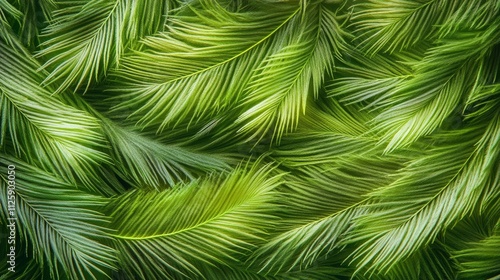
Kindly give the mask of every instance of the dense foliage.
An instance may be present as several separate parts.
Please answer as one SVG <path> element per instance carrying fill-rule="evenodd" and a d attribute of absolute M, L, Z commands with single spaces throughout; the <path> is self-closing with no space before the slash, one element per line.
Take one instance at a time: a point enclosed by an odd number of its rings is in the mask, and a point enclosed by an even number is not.
<path fill-rule="evenodd" d="M 0 219 L 1 247 L 0 279 L 421 279 L 484 279 L 500 275 L 500 0 L 109 0 L 0 0 L 0 200 L 2 204 Z M 8 239 L 12 214 L 16 217 L 15 272 L 10 271 Z M 15 180 L 15 211 L 9 213 L 9 189 Z M 15 178 L 7 174 L 15 166 Z"/>

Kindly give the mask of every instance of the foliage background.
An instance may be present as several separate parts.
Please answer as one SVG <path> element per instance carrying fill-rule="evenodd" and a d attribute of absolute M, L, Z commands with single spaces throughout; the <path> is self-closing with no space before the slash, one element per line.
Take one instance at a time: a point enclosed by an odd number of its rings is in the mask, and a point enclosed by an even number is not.
<path fill-rule="evenodd" d="M 7 227 L 6 198 L 8 164 L 16 165 L 18 231 L 16 274 L 8 273 L 6 260 L 0 263 L 1 279 L 367 279 L 482 279 L 500 276 L 500 145 L 500 0 L 362 0 L 358 1 L 188 0 L 92 0 L 88 1 L 0 0 L 0 139 L 2 256 L 6 256 Z"/>

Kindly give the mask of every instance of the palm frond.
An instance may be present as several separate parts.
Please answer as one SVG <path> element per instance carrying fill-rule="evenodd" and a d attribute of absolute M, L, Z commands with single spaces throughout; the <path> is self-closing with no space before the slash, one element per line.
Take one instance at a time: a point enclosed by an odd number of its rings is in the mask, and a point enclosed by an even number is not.
<path fill-rule="evenodd" d="M 435 243 L 421 249 L 410 257 L 395 265 L 389 272 L 377 275 L 382 279 L 391 279 L 395 280 L 402 279 L 457 279 L 457 272 L 456 270 L 457 262 L 453 260 L 449 251 L 443 243 Z M 367 273 L 364 275 L 370 280 L 374 275 Z"/>
<path fill-rule="evenodd" d="M 266 274 L 273 274 L 294 270 L 306 269 L 316 263 L 319 258 L 338 253 L 343 247 L 342 240 L 352 226 L 352 221 L 366 213 L 364 207 L 359 207 L 366 202 L 365 196 L 375 189 L 390 183 L 391 179 L 386 176 L 401 167 L 395 159 L 383 161 L 373 156 L 374 160 L 368 160 L 362 156 L 336 160 L 336 165 L 332 164 L 326 167 L 322 165 L 313 165 L 296 169 L 293 175 L 285 175 L 285 187 L 279 190 L 283 196 L 281 209 L 282 227 L 281 232 L 255 251 L 249 262 L 251 266 Z"/>
<path fill-rule="evenodd" d="M 490 23 L 498 18 L 500 11 L 500 4 L 496 1 L 466 0 L 468 1 L 463 2 L 456 6 L 457 9 L 451 10 L 443 24 L 438 26 L 439 28 L 437 35 L 442 38 L 448 36 L 448 35 L 461 29 L 472 30 L 477 30 L 486 29 Z"/>
<path fill-rule="evenodd" d="M 324 264 L 313 267 L 307 269 L 288 272 L 275 275 L 264 275 L 252 270 L 246 269 L 248 268 L 234 266 L 230 268 L 219 269 L 213 270 L 209 270 L 205 277 L 207 279 L 241 280 L 300 280 L 323 279 L 336 280 L 345 279 L 345 277 L 349 275 L 348 269 L 341 267 L 335 267 L 328 264 Z"/>
<path fill-rule="evenodd" d="M 349 238 L 349 242 L 362 242 L 353 255 L 353 259 L 358 262 L 359 269 L 366 267 L 373 272 L 385 272 L 420 249 L 433 242 L 438 234 L 451 227 L 460 219 L 471 212 L 475 205 L 481 202 L 482 193 L 500 155 L 500 117 L 498 111 L 492 120 L 485 123 L 485 119 L 479 119 L 471 126 L 460 130 L 447 132 L 461 141 L 441 142 L 419 159 L 415 160 L 401 171 L 400 177 L 393 183 L 371 194 L 371 201 L 367 207 L 368 214 L 356 220 L 357 228 Z M 441 139 L 455 139 L 442 135 Z"/>
<path fill-rule="evenodd" d="M 71 184 L 76 184 L 77 178 L 90 190 L 97 193 L 111 194 L 115 191 L 105 185 L 96 187 L 96 182 L 101 182 L 94 170 L 94 166 L 109 161 L 109 157 L 101 151 L 105 146 L 106 142 L 97 120 L 85 112 L 66 105 L 51 95 L 50 91 L 39 86 L 39 84 L 43 78 L 43 74 L 36 71 L 38 64 L 24 53 L 13 50 L 0 41 L 0 58 L 3 62 L 0 66 L 0 105 L 2 117 L 2 124 L 0 142 L 4 151 L 8 140 L 12 143 L 14 153 L 28 162 L 45 170 L 56 174 Z"/>
<path fill-rule="evenodd" d="M 138 277 L 142 279 L 173 279 L 178 276 L 203 277 L 204 274 L 197 265 L 224 266 L 230 261 L 235 261 L 253 247 L 252 243 L 261 239 L 276 219 L 271 212 L 277 208 L 273 203 L 275 197 L 273 189 L 280 183 L 279 176 L 269 177 L 270 165 L 258 169 L 258 164 L 248 171 L 238 168 L 225 178 L 220 177 L 213 180 L 195 181 L 186 186 L 178 186 L 172 190 L 159 193 L 150 193 L 138 191 L 131 192 L 116 199 L 112 204 L 113 227 L 118 231 L 114 236 L 116 247 L 120 253 L 119 258 L 122 266 L 130 277 Z M 165 269 L 158 270 L 158 266 Z"/>
<path fill-rule="evenodd" d="M 331 99 L 322 100 L 319 106 L 310 104 L 308 107 L 308 114 L 301 119 L 297 130 L 282 139 L 280 145 L 273 148 L 272 153 L 272 158 L 287 168 L 294 168 L 318 164 L 323 164 L 334 163 L 343 157 L 347 157 L 351 155 L 360 155 L 372 152 L 377 140 L 369 131 L 369 127 L 365 122 L 373 116 L 359 112 L 359 107 L 348 108 Z"/>
<path fill-rule="evenodd" d="M 108 118 L 105 114 L 100 112 L 78 95 L 64 95 L 59 98 L 68 105 L 88 112 L 99 120 L 109 147 L 108 153 L 113 164 L 104 167 L 114 171 L 123 179 L 135 187 L 160 190 L 187 180 L 194 180 L 200 175 L 217 171 L 229 170 L 229 163 L 237 163 L 232 158 L 221 153 L 204 152 L 210 150 L 197 147 L 191 137 L 178 132 L 169 131 L 167 139 L 156 136 L 154 131 L 143 130 L 139 131 L 135 128 Z"/>
<path fill-rule="evenodd" d="M 393 52 L 407 49 L 426 39 L 432 39 L 436 36 L 436 32 L 432 32 L 440 25 L 442 24 L 458 10 L 461 4 L 453 0 L 443 0 L 445 1 L 431 0 L 416 1 L 408 0 L 369 0 L 358 4 L 354 4 L 352 8 L 354 12 L 351 18 L 355 27 L 362 46 L 367 52 L 372 54 L 381 51 Z M 461 5 L 469 8 L 469 5 Z"/>
<path fill-rule="evenodd" d="M 500 273 L 498 250 L 493 249 L 498 247 L 500 228 L 500 199 L 500 186 L 499 182 L 500 166 L 497 161 L 497 172 L 492 172 L 491 175 L 496 178 L 489 182 L 491 189 L 493 188 L 491 200 L 488 200 L 479 207 L 470 215 L 461 220 L 454 228 L 441 238 L 447 245 L 452 258 L 456 263 L 459 279 L 494 279 Z"/>
<path fill-rule="evenodd" d="M 140 39 L 161 29 L 162 19 L 166 14 L 171 1 L 129 0 L 93 0 L 89 1 L 63 1 L 58 4 L 62 7 L 53 13 L 53 21 L 44 31 L 43 35 L 46 39 L 41 45 L 42 49 L 37 56 L 48 59 L 42 67 L 52 72 L 42 81 L 46 85 L 57 85 L 57 92 L 60 92 L 72 86 L 76 88 L 85 87 L 86 90 L 91 84 L 102 80 L 112 66 L 118 66 L 125 49 L 135 45 Z"/>
<path fill-rule="evenodd" d="M 6 0 L 0 0 L 0 19 L 2 19 L 2 21 L 6 21 L 8 15 L 9 16 L 10 16 L 14 18 L 14 19 L 18 19 L 22 16 L 22 12 L 20 11 L 13 5 L 8 1 Z"/>
<path fill-rule="evenodd" d="M 190 122 L 226 109 L 231 104 L 235 104 L 241 97 L 242 92 L 254 70 L 273 48 L 272 41 L 278 31 L 297 14 L 298 10 L 289 4 L 270 10 L 264 8 L 233 12 L 226 9 L 215 1 L 201 1 L 204 9 L 194 6 L 185 7 L 189 11 L 171 16 L 168 30 L 143 40 L 142 50 L 124 58 L 120 69 L 116 73 L 118 81 L 114 90 L 119 94 L 111 100 L 111 104 L 118 102 L 113 108 L 113 112 L 131 112 L 128 117 L 137 121 L 141 127 L 156 126 L 161 130 L 170 125 L 174 125 L 186 119 Z"/>
<path fill-rule="evenodd" d="M 9 21 L 13 31 L 27 49 L 34 50 L 40 42 L 40 30 L 42 26 L 46 26 L 51 19 L 52 12 L 56 9 L 57 5 L 53 0 L 42 0 L 38 1 L 26 0 L 20 0 L 16 1 L 12 1 L 15 8 L 19 14 L 13 14 L 13 20 Z"/>
<path fill-rule="evenodd" d="M 121 176 L 130 180 L 139 187 L 162 189 L 166 186 L 172 186 L 180 182 L 194 180 L 201 174 L 217 171 L 228 170 L 230 166 L 224 161 L 229 161 L 218 155 L 212 155 L 187 149 L 179 145 L 165 144 L 138 133 L 130 129 L 124 128 L 109 120 L 103 119 L 103 127 L 109 140 L 112 151 L 111 156 L 116 168 Z"/>
<path fill-rule="evenodd" d="M 10 19 L 18 20 L 23 14 L 14 6 L 5 0 L 0 0 L 0 39 L 2 40 L 9 46 L 16 49 L 22 49 L 21 45 L 17 37 L 12 29 L 12 23 Z"/>
<path fill-rule="evenodd" d="M 500 258 L 498 253 L 498 249 L 500 245 L 500 230 L 497 229 L 494 234 L 480 241 L 469 244 L 470 247 L 457 252 L 454 257 L 457 259 L 460 264 L 461 269 L 460 276 L 466 279 L 476 279 L 480 278 L 482 279 L 498 277 L 500 274 L 500 268 L 498 264 L 500 263 Z"/>
<path fill-rule="evenodd" d="M 387 133 L 382 138 L 382 142 L 388 141 L 386 152 L 414 143 L 419 137 L 430 134 L 444 122 L 457 108 L 470 91 L 476 79 L 482 79 L 479 64 L 474 62 L 489 59 L 484 57 L 492 47 L 500 41 L 499 31 L 500 23 L 498 19 L 486 29 L 473 32 L 457 32 L 454 37 L 446 40 L 440 45 L 431 49 L 422 61 L 417 62 L 413 66 L 415 72 L 413 78 L 409 79 L 404 82 L 390 94 L 393 95 L 391 102 L 393 106 L 380 113 L 375 119 L 378 124 L 374 129 Z M 444 65 L 442 61 L 448 61 Z"/>
<path fill-rule="evenodd" d="M 299 116 L 305 113 L 307 102 L 312 96 L 317 98 L 319 89 L 323 81 L 325 73 L 331 72 L 333 66 L 334 54 L 338 55 L 345 44 L 341 29 L 334 13 L 322 5 L 309 4 L 302 7 L 304 16 L 298 15 L 292 19 L 282 32 L 291 36 L 283 36 L 283 46 L 275 53 L 266 58 L 257 69 L 245 91 L 245 96 L 243 100 L 243 106 L 247 108 L 245 112 L 240 115 L 237 121 L 243 124 L 239 131 L 252 133 L 251 138 L 261 138 L 270 130 L 278 141 L 284 133 L 294 130 L 298 124 Z"/>
<path fill-rule="evenodd" d="M 2 191 L 0 198 L 3 205 L 7 205 L 7 165 L 15 165 L 15 196 L 16 210 L 12 215 L 2 206 L 2 214 L 6 217 L 15 217 L 20 236 L 31 242 L 35 258 L 40 266 L 49 268 L 53 278 L 68 277 L 75 279 L 97 279 L 107 275 L 110 270 L 115 269 L 114 250 L 104 243 L 109 241 L 107 228 L 109 221 L 99 210 L 105 206 L 107 200 L 101 197 L 84 193 L 76 189 L 76 186 L 71 185 L 35 167 L 14 158 L 0 155 L 0 164 L 3 170 L 0 183 Z"/>
<path fill-rule="evenodd" d="M 336 70 L 337 77 L 328 83 L 326 87 L 326 92 L 328 96 L 338 99 L 342 104 L 365 104 L 364 110 L 372 109 L 374 110 L 387 107 L 391 105 L 391 99 L 402 85 L 405 80 L 411 78 L 412 72 L 410 68 L 407 64 L 416 58 L 410 57 L 393 56 L 381 55 L 374 55 L 370 57 L 366 57 L 363 52 L 355 51 L 351 51 L 348 56 L 342 59 L 343 65 L 337 67 Z"/>

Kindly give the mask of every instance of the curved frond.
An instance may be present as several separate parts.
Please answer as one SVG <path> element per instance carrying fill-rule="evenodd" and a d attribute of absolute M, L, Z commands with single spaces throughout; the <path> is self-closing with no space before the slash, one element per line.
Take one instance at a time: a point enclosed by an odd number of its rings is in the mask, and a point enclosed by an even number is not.
<path fill-rule="evenodd" d="M 15 19 L 19 19 L 22 15 L 21 11 L 20 11 L 13 5 L 8 1 L 6 0 L 0 0 L 0 20 L 1 18 L 3 22 L 4 20 L 5 22 L 7 15 L 12 17 Z"/>
<path fill-rule="evenodd" d="M 41 0 L 37 1 L 27 0 L 20 0 L 16 1 L 11 1 L 19 14 L 11 14 L 14 19 L 10 21 L 11 23 L 12 29 L 24 46 L 31 50 L 34 50 L 40 42 L 40 30 L 42 26 L 46 26 L 48 21 L 50 21 L 52 12 L 56 9 L 57 5 L 54 0 Z"/>
<path fill-rule="evenodd" d="M 125 49 L 132 46 L 140 39 L 159 30 L 165 16 L 169 1 L 135 0 L 92 0 L 90 1 L 64 1 L 57 3 L 62 7 L 55 11 L 53 21 L 44 31 L 43 36 L 47 39 L 41 44 L 42 48 L 37 57 L 47 57 L 47 61 L 42 67 L 52 72 L 42 81 L 46 85 L 53 85 L 58 88 L 56 92 L 60 92 L 72 86 L 76 88 L 85 87 L 86 90 L 91 84 L 101 80 L 112 66 L 118 65 Z"/>
<path fill-rule="evenodd" d="M 498 248 L 500 248 L 500 230 L 497 230 L 493 235 L 488 237 L 483 240 L 469 244 L 470 248 L 462 250 L 456 253 L 455 257 L 459 261 L 461 269 L 460 276 L 466 279 L 482 279 L 498 277 L 500 274 L 500 257 L 498 253 Z"/>
<path fill-rule="evenodd" d="M 208 173 L 215 171 L 229 170 L 229 166 L 225 163 L 224 158 L 218 155 L 212 155 L 191 150 L 178 145 L 164 144 L 132 130 L 122 127 L 111 121 L 103 119 L 103 127 L 110 143 L 112 151 L 111 156 L 121 176 L 131 180 L 136 186 L 150 188 L 163 189 L 167 186 L 172 186 L 180 182 L 197 179 L 195 175 L 203 172 Z"/>
<path fill-rule="evenodd" d="M 375 189 L 391 182 L 387 175 L 400 167 L 396 160 L 391 160 L 382 161 L 373 155 L 374 160 L 369 160 L 361 156 L 342 160 L 340 159 L 334 164 L 326 166 L 318 165 L 298 168 L 293 175 L 285 175 L 285 187 L 281 189 L 282 197 L 282 228 L 281 232 L 255 251 L 250 260 L 251 266 L 266 274 L 270 273 L 274 274 L 286 271 L 305 269 L 314 265 L 320 257 L 340 252 L 343 246 L 341 241 L 350 230 L 355 219 L 365 214 L 366 210 L 362 206 L 366 201 L 365 196 Z"/>
<path fill-rule="evenodd" d="M 470 127 L 459 130 L 447 132 L 450 138 L 443 136 L 442 139 L 459 139 L 461 140 L 440 143 L 419 159 L 414 160 L 409 166 L 402 170 L 400 176 L 394 183 L 371 194 L 371 201 L 367 207 L 368 214 L 357 220 L 357 230 L 348 238 L 348 242 L 362 242 L 353 255 L 354 260 L 358 262 L 359 269 L 366 267 L 373 272 L 385 272 L 423 247 L 433 242 L 438 234 L 451 227 L 460 219 L 472 211 L 476 204 L 480 203 L 484 186 L 488 181 L 489 175 L 500 156 L 500 116 L 498 112 L 488 124 L 482 120 Z"/>
<path fill-rule="evenodd" d="M 343 104 L 366 104 L 364 108 L 374 110 L 390 106 L 391 97 L 397 93 L 397 89 L 401 87 L 404 81 L 410 78 L 412 73 L 410 68 L 406 64 L 414 59 L 410 58 L 406 59 L 395 56 L 387 57 L 389 56 L 375 55 L 368 57 L 358 51 L 352 51 L 342 61 L 344 65 L 336 67 L 336 72 L 339 77 L 332 80 L 326 87 L 326 92 L 328 96 L 339 99 Z"/>
<path fill-rule="evenodd" d="M 422 41 L 436 36 L 436 32 L 431 32 L 442 24 L 457 11 L 460 5 L 467 6 L 453 0 L 423 0 L 419 1 L 409 0 L 368 0 L 353 6 L 354 13 L 351 18 L 356 29 L 359 33 L 358 37 L 362 41 L 361 45 L 369 53 L 375 53 L 381 51 L 395 52 L 407 49 Z"/>
<path fill-rule="evenodd" d="M 369 132 L 369 126 L 364 122 L 372 116 L 356 111 L 360 108 L 352 108 L 348 109 L 332 99 L 322 100 L 321 106 L 309 106 L 307 115 L 301 118 L 297 131 L 291 133 L 282 139 L 280 145 L 273 148 L 272 153 L 273 159 L 286 167 L 293 168 L 317 164 L 323 164 L 334 163 L 343 157 L 347 157 L 351 155 L 361 155 L 372 152 L 376 143 L 376 139 Z"/>
<path fill-rule="evenodd" d="M 299 10 L 285 3 L 284 7 L 264 10 L 267 6 L 257 9 L 233 12 L 228 10 L 215 1 L 201 1 L 203 9 L 193 6 L 184 7 L 192 12 L 181 13 L 171 16 L 168 31 L 144 39 L 142 49 L 123 59 L 123 63 L 116 73 L 118 81 L 114 89 L 118 95 L 112 99 L 111 103 L 119 102 L 113 108 L 113 112 L 125 112 L 142 127 L 155 126 L 162 130 L 167 126 L 176 124 L 186 120 L 190 122 L 226 109 L 230 104 L 234 105 L 241 97 L 242 92 L 254 70 L 274 47 L 270 38 L 274 38 L 276 34 Z"/>
<path fill-rule="evenodd" d="M 113 170 L 124 180 L 136 187 L 147 189 L 162 189 L 184 181 L 195 180 L 198 176 L 216 171 L 229 171 L 229 163 L 238 163 L 223 153 L 216 153 L 209 149 L 198 148 L 196 141 L 178 131 L 169 131 L 165 139 L 159 137 L 152 131 L 144 130 L 140 131 L 123 123 L 112 120 L 98 111 L 78 95 L 65 95 L 59 97 L 66 103 L 74 107 L 88 112 L 100 121 L 104 135 L 108 142 L 110 159 L 113 164 L 104 168 Z"/>
<path fill-rule="evenodd" d="M 10 193 L 9 196 L 15 196 L 15 211 L 11 212 L 6 207 L 2 207 L 2 215 L 16 218 L 16 229 L 20 231 L 20 236 L 30 240 L 33 249 L 33 253 L 39 265 L 48 268 L 53 278 L 69 277 L 73 279 L 100 279 L 108 274 L 110 270 L 115 269 L 115 259 L 113 249 L 104 243 L 110 241 L 108 228 L 109 220 L 100 210 L 105 206 L 107 200 L 101 197 L 84 193 L 78 190 L 73 186 L 45 172 L 17 159 L 0 155 L 1 176 L 0 187 L 2 191 L 0 198 L 2 205 L 7 205 L 7 188 L 12 184 L 8 183 L 7 172 L 7 165 L 15 165 L 15 184 L 14 193 Z"/>
<path fill-rule="evenodd" d="M 4 150 L 7 141 L 11 141 L 13 146 L 13 152 L 19 157 L 26 159 L 29 163 L 55 174 L 72 184 L 76 184 L 76 177 L 92 192 L 111 194 L 115 191 L 105 186 L 96 186 L 95 182 L 101 182 L 94 170 L 94 166 L 109 161 L 108 156 L 100 150 L 105 147 L 106 143 L 99 124 L 97 120 L 84 111 L 76 109 L 63 103 L 56 98 L 51 96 L 51 92 L 38 85 L 43 78 L 42 73 L 36 71 L 37 64 L 23 53 L 11 49 L 2 42 L 0 42 L 0 94 L 0 104 L 2 119 L 0 142 Z"/>
<path fill-rule="evenodd" d="M 410 257 L 395 265 L 389 272 L 375 276 L 368 273 L 364 275 L 368 279 L 377 278 L 377 276 L 382 279 L 393 279 L 391 280 L 405 279 L 457 279 L 457 273 L 456 268 L 457 262 L 453 260 L 447 246 L 441 243 L 434 243 L 418 251 Z"/>
<path fill-rule="evenodd" d="M 206 279 L 242 280 L 301 280 L 322 279 L 337 280 L 344 279 L 349 274 L 347 269 L 340 267 L 334 267 L 326 264 L 324 265 L 320 265 L 306 269 L 282 273 L 275 275 L 265 275 L 253 270 L 250 270 L 243 267 L 232 267 L 228 270 L 227 268 L 208 271 L 208 273 L 204 275 Z"/>
<path fill-rule="evenodd" d="M 113 226 L 117 231 L 115 245 L 119 252 L 120 263 L 129 276 L 134 276 L 143 279 L 172 279 L 176 276 L 203 277 L 203 273 L 196 264 L 224 267 L 230 261 L 236 261 L 253 247 L 253 242 L 259 241 L 273 225 L 276 219 L 272 213 L 276 209 L 274 188 L 280 183 L 279 176 L 269 177 L 270 167 L 266 166 L 259 169 L 256 164 L 249 172 L 239 167 L 225 178 L 195 182 L 159 193 L 151 193 L 135 191 L 118 198 L 111 205 L 113 222 Z"/>
<path fill-rule="evenodd" d="M 413 77 L 404 82 L 390 94 L 392 106 L 380 113 L 375 119 L 376 124 L 375 129 L 386 134 L 382 138 L 383 142 L 388 141 L 386 152 L 408 145 L 416 141 L 419 137 L 430 134 L 444 122 L 457 108 L 469 92 L 475 81 L 480 73 L 477 61 L 481 61 L 491 48 L 500 41 L 500 37 L 498 31 L 500 27 L 500 20 L 496 20 L 485 30 L 461 32 L 455 33 L 452 38 L 444 40 L 442 44 L 431 49 L 423 59 L 413 65 L 415 73 Z"/>
<path fill-rule="evenodd" d="M 243 125 L 239 131 L 252 133 L 251 138 L 261 138 L 269 131 L 279 140 L 284 133 L 294 130 L 298 124 L 299 116 L 305 113 L 307 102 L 311 97 L 317 97 L 326 72 L 331 72 L 335 53 L 337 56 L 345 43 L 342 36 L 342 31 L 334 13 L 322 5 L 309 4 L 301 8 L 303 13 L 294 17 L 282 31 L 283 45 L 279 50 L 268 57 L 255 69 L 255 73 L 245 91 L 245 96 L 243 100 L 243 105 L 246 111 L 240 115 L 237 121 Z"/>
<path fill-rule="evenodd" d="M 492 181 L 492 188 L 495 189 L 493 200 L 489 203 L 485 203 L 481 209 L 477 209 L 474 213 L 463 220 L 442 238 L 447 244 L 450 249 L 451 257 L 457 264 L 458 279 L 493 279 L 500 274 L 500 258 L 498 252 L 500 237 L 500 185 L 497 177 L 497 181 Z M 499 177 L 500 173 L 492 173 L 493 176 Z"/>

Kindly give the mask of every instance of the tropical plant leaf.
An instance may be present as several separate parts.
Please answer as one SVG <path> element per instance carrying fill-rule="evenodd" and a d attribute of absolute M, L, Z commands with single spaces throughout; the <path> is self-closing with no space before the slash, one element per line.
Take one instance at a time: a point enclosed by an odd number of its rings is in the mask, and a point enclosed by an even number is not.
<path fill-rule="evenodd" d="M 177 277 L 203 277 L 204 273 L 197 265 L 225 266 L 230 261 L 235 261 L 254 247 L 253 243 L 262 239 L 268 229 L 273 226 L 276 220 L 272 213 L 276 209 L 274 188 L 280 183 L 280 176 L 269 177 L 270 165 L 259 168 L 257 164 L 248 171 L 244 171 L 243 167 L 238 168 L 225 178 L 221 177 L 203 181 L 195 181 L 186 186 L 178 186 L 172 190 L 155 193 L 133 191 L 118 198 L 111 204 L 113 227 L 117 231 L 115 235 L 115 245 L 119 253 L 120 264 L 130 277 L 173 279 Z M 160 271 L 157 267 L 164 267 Z"/>
<path fill-rule="evenodd" d="M 42 44 L 38 57 L 46 57 L 47 61 L 42 67 L 52 72 L 42 81 L 46 85 L 56 85 L 58 93 L 73 86 L 77 88 L 83 87 L 87 89 L 93 83 L 101 81 L 111 67 L 119 65 L 121 57 L 126 49 L 136 44 L 140 39 L 161 29 L 163 18 L 167 13 L 168 7 L 172 5 L 172 1 L 128 0 L 93 0 L 89 1 L 60 1 L 60 9 L 55 11 L 52 23 L 45 29 L 43 34 L 46 39 Z"/>
<path fill-rule="evenodd" d="M 196 147 L 190 137 L 182 134 L 170 131 L 167 139 L 163 139 L 155 135 L 154 131 L 138 131 L 134 128 L 110 119 L 105 115 L 98 111 L 78 95 L 61 95 L 61 100 L 71 106 L 88 112 L 99 120 L 108 143 L 110 159 L 115 164 L 105 167 L 115 171 L 119 177 L 128 182 L 133 186 L 148 189 L 162 189 L 186 180 L 195 180 L 198 176 L 215 171 L 229 170 L 229 163 L 237 163 L 228 155 L 204 152 L 206 149 Z"/>
<path fill-rule="evenodd" d="M 97 193 L 112 194 L 116 191 L 106 185 L 96 186 L 95 182 L 102 182 L 93 167 L 102 163 L 109 162 L 109 157 L 101 151 L 105 147 L 106 143 L 99 124 L 97 120 L 85 112 L 66 105 L 51 95 L 50 91 L 39 86 L 39 82 L 43 79 L 42 73 L 36 72 L 37 64 L 24 53 L 15 51 L 0 41 L 0 58 L 3 62 L 0 66 L 0 104 L 2 119 L 0 143 L 5 151 L 7 139 L 13 143 L 13 151 L 17 156 L 25 159 L 29 163 L 55 174 L 71 184 L 76 184 L 78 178 L 86 188 Z"/>
<path fill-rule="evenodd" d="M 50 21 L 52 12 L 56 9 L 57 5 L 53 0 L 42 0 L 38 1 L 26 0 L 20 0 L 16 1 L 10 1 L 13 2 L 12 7 L 6 9 L 13 18 L 10 23 L 14 32 L 26 48 L 33 50 L 39 45 L 40 27 L 46 26 L 48 21 Z M 17 12 L 10 9 L 14 8 Z"/>
<path fill-rule="evenodd" d="M 456 253 L 455 257 L 460 262 L 461 272 L 460 276 L 464 279 L 485 278 L 483 279 L 498 277 L 500 274 L 500 268 L 497 263 L 500 263 L 500 258 L 498 254 L 498 249 L 500 245 L 500 230 L 497 229 L 494 234 L 480 241 L 469 244 L 470 247 L 462 250 Z"/>
<path fill-rule="evenodd" d="M 280 145 L 273 149 L 273 158 L 284 166 L 294 168 L 308 165 L 334 163 L 341 158 L 356 154 L 358 155 L 373 152 L 373 148 L 376 142 L 376 138 L 369 133 L 369 128 L 362 120 L 369 117 L 359 113 L 354 115 L 332 99 L 324 103 L 330 105 L 323 109 L 311 106 L 308 110 L 308 114 L 302 119 L 296 132 L 291 133 L 288 137 L 284 138 Z"/>
<path fill-rule="evenodd" d="M 374 110 L 391 106 L 391 98 L 396 94 L 398 89 L 402 86 L 403 82 L 412 76 L 412 72 L 410 68 L 407 64 L 414 59 L 406 57 L 375 55 L 367 57 L 361 52 L 354 51 L 349 53 L 350 56 L 342 59 L 343 65 L 336 68 L 338 78 L 332 80 L 326 87 L 326 92 L 328 96 L 335 98 L 344 104 L 366 104 L 364 108 Z"/>
<path fill-rule="evenodd" d="M 130 129 L 122 127 L 111 121 L 105 120 L 103 124 L 104 128 L 109 139 L 112 151 L 111 155 L 113 160 L 117 165 L 118 172 L 121 176 L 130 180 L 137 186 L 148 188 L 162 189 L 166 186 L 173 186 L 179 182 L 194 180 L 201 174 L 217 171 L 228 170 L 229 166 L 223 157 L 216 155 L 212 155 L 194 151 L 177 145 L 163 144 L 148 137 L 140 134 Z"/>
<path fill-rule="evenodd" d="M 53 278 L 68 277 L 72 279 L 97 279 L 107 275 L 109 270 L 115 269 L 115 259 L 113 249 L 104 243 L 109 241 L 107 225 L 110 221 L 97 209 L 105 207 L 107 200 L 101 197 L 84 193 L 73 186 L 35 167 L 11 157 L 0 155 L 0 163 L 2 171 L 0 184 L 2 191 L 0 198 L 3 205 L 7 205 L 7 187 L 12 185 L 7 178 L 7 166 L 15 165 L 15 180 L 11 180 L 15 185 L 14 193 L 8 194 L 15 197 L 15 211 L 11 214 L 6 207 L 2 207 L 2 216 L 7 217 L 16 217 L 16 228 L 22 237 L 29 240 L 33 245 L 33 254 L 39 265 L 49 269 Z"/>
<path fill-rule="evenodd" d="M 169 30 L 143 40 L 142 50 L 124 58 L 120 69 L 116 74 L 119 81 L 114 90 L 119 94 L 111 100 L 117 102 L 112 111 L 129 112 L 129 117 L 137 121 L 140 127 L 155 126 L 162 130 L 168 125 L 175 125 L 186 119 L 190 122 L 223 110 L 240 99 L 244 87 L 248 82 L 253 71 L 274 48 L 272 38 L 276 37 L 279 30 L 297 14 L 298 10 L 287 4 L 272 10 L 262 8 L 236 12 L 230 11 L 215 1 L 200 1 L 203 9 L 194 5 L 186 7 L 187 11 L 170 17 Z"/>
<path fill-rule="evenodd" d="M 244 106 L 249 107 L 236 121 L 242 123 L 241 132 L 250 131 L 254 134 L 250 138 L 261 138 L 270 130 L 278 141 L 284 133 L 294 130 L 298 124 L 299 116 L 305 113 L 308 98 L 317 97 L 325 74 L 331 71 L 335 54 L 339 55 L 340 51 L 345 43 L 342 35 L 342 30 L 333 12 L 321 5 L 304 5 L 302 14 L 296 15 L 285 27 L 282 34 L 293 34 L 286 37 L 280 50 L 266 58 L 257 69 L 245 91 Z"/>
<path fill-rule="evenodd" d="M 407 258 L 421 248 L 433 242 L 438 234 L 451 227 L 460 219 L 471 212 L 475 205 L 481 201 L 482 191 L 500 154 L 500 119 L 498 113 L 486 124 L 484 119 L 477 121 L 473 126 L 460 130 L 448 132 L 444 135 L 457 135 L 453 137 L 442 136 L 443 141 L 402 170 L 401 177 L 387 187 L 371 193 L 372 201 L 367 207 L 368 213 L 356 221 L 357 228 L 351 236 L 345 240 L 348 242 L 362 242 L 353 255 L 353 259 L 359 262 L 359 268 L 366 267 L 375 273 L 388 271 L 399 262 Z M 444 139 L 460 139 L 460 143 L 453 141 L 448 142 Z"/>
<path fill-rule="evenodd" d="M 453 17 L 455 11 L 460 10 L 460 3 L 452 0 L 437 1 L 433 0 L 414 1 L 410 0 L 368 0 L 353 5 L 354 12 L 351 18 L 355 27 L 362 46 L 369 53 L 375 53 L 381 51 L 393 52 L 407 49 L 426 39 L 432 39 L 436 37 L 436 32 L 432 32 L 439 26 L 443 24 L 448 18 Z M 474 5 L 461 5 L 467 7 L 471 7 Z M 467 1 L 470 2 L 482 2 L 480 1 Z"/>
<path fill-rule="evenodd" d="M 340 251 L 344 245 L 340 242 L 351 228 L 354 219 L 365 214 L 365 209 L 361 207 L 366 201 L 366 195 L 375 189 L 390 183 L 391 179 L 386 176 L 402 166 L 395 160 L 388 160 L 383 163 L 373 154 L 374 160 L 368 160 L 363 157 L 346 157 L 349 159 L 339 159 L 333 164 L 327 165 L 315 164 L 295 169 L 293 175 L 285 175 L 285 187 L 279 191 L 283 194 L 281 216 L 283 220 L 281 232 L 255 251 L 251 258 L 250 264 L 261 272 L 274 274 L 295 269 L 306 269 L 314 264 L 321 257 Z"/>
<path fill-rule="evenodd" d="M 294 280 L 351 279 L 390 280 L 499 278 L 500 157 L 500 1 L 480 0 L 251 0 L 0 0 L 0 201 L 3 206 L 16 199 L 16 273 L 5 260 L 7 246 L 0 246 L 0 279 L 175 279 Z M 2 207 L 0 216 L 0 239 L 12 234 L 8 226 L 9 207 Z M 6 187 L 13 184 L 4 166 L 15 164 L 17 195 Z"/>

